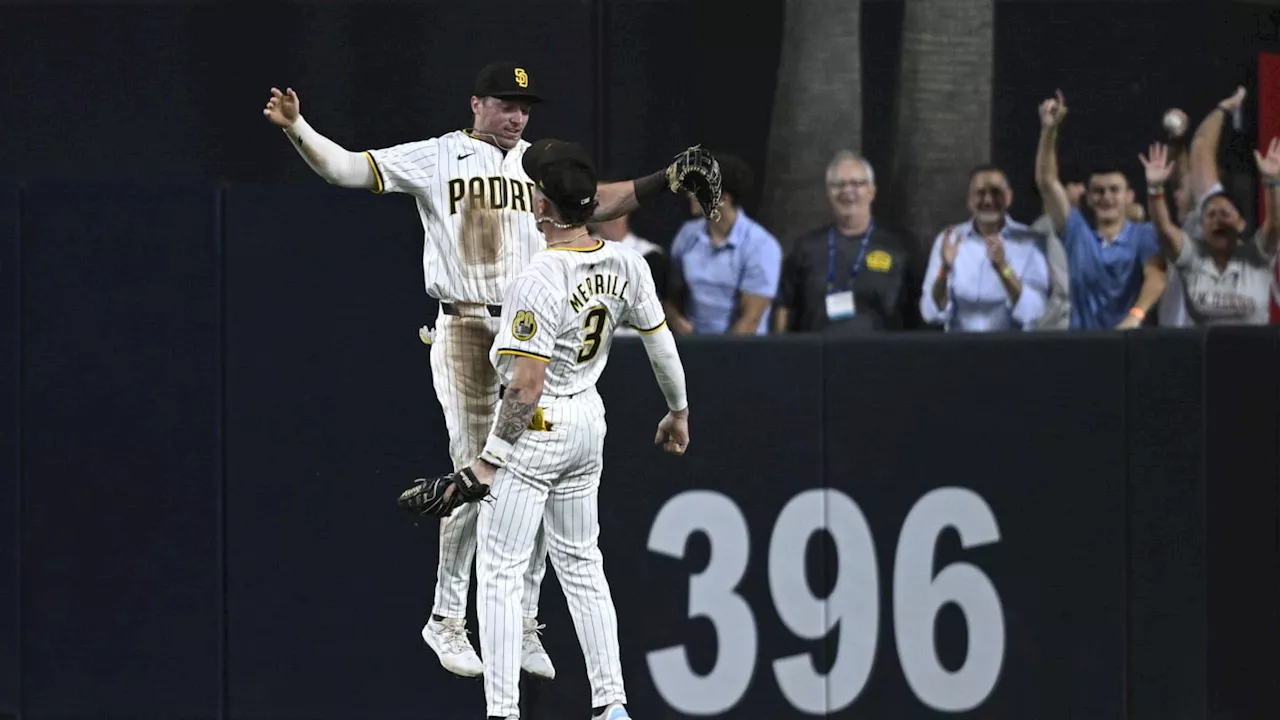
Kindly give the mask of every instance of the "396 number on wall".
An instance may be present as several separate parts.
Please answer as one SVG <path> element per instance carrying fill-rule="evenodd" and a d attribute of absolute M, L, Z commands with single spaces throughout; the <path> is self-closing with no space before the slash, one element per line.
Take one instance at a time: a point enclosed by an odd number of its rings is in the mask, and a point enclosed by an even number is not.
<path fill-rule="evenodd" d="M 875 539 L 860 506 L 844 492 L 828 488 L 809 489 L 793 497 L 778 515 L 764 553 L 772 608 L 790 633 L 803 640 L 818 640 L 839 632 L 829 672 L 821 675 L 808 652 L 785 657 L 760 657 L 756 608 L 737 589 L 752 561 L 761 562 L 760 552 L 753 556 L 747 519 L 733 500 L 720 492 L 697 490 L 675 495 L 657 512 L 647 544 L 651 552 L 682 559 L 690 536 L 701 533 L 710 541 L 710 559 L 706 568 L 688 578 L 688 618 L 709 621 L 717 637 L 718 651 L 713 668 L 706 675 L 694 672 L 683 644 L 648 652 L 647 663 L 655 688 L 672 708 L 687 715 L 712 716 L 728 712 L 745 697 L 754 676 L 761 660 L 769 665 L 780 692 L 797 711 L 818 716 L 852 707 L 867 685 L 875 660 L 881 623 L 891 619 L 898 660 L 907 684 L 921 704 L 938 712 L 961 713 L 979 707 L 997 686 L 1005 656 L 1005 619 L 999 594 L 988 575 L 970 562 L 956 562 L 935 569 L 936 541 L 945 530 L 955 529 L 965 550 L 1000 541 L 1000 530 L 991 508 L 983 498 L 967 488 L 943 487 L 928 492 L 909 510 L 898 536 L 892 571 L 892 612 L 882 613 Z M 944 667 L 934 644 L 936 615 L 949 603 L 963 612 L 969 640 L 964 662 L 956 671 Z M 804 558 L 807 545 L 815 533 L 826 533 L 834 545 L 836 575 L 831 593 L 823 599 L 815 595 L 806 578 Z"/>

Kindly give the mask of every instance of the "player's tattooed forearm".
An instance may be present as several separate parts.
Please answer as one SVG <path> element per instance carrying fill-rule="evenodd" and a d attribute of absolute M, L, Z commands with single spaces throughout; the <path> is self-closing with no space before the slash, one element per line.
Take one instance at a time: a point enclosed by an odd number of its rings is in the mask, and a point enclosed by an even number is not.
<path fill-rule="evenodd" d="M 530 402 L 523 402 L 519 388 L 508 388 L 502 401 L 497 422 L 493 433 L 501 439 L 510 443 L 515 443 L 531 421 L 536 408 L 536 401 Z"/>

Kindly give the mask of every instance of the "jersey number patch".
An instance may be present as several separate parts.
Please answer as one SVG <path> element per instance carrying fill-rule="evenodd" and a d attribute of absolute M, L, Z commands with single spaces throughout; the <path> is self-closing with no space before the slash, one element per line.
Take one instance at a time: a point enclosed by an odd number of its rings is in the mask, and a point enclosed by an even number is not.
<path fill-rule="evenodd" d="M 583 344 L 580 348 L 577 355 L 577 363 L 583 363 L 592 360 L 597 354 L 602 343 L 602 335 L 606 325 L 607 309 L 602 306 L 596 306 L 587 312 L 583 320 L 583 327 L 584 333 Z"/>

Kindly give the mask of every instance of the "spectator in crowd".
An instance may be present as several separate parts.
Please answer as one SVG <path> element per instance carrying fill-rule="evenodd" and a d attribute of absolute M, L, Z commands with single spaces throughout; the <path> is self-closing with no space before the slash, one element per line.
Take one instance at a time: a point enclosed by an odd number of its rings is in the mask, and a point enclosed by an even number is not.
<path fill-rule="evenodd" d="M 1061 241 L 1053 229 L 1053 224 L 1048 215 L 1042 212 L 1041 216 L 1029 227 L 1041 237 L 1040 248 L 1045 255 L 1048 264 L 1050 281 L 1046 301 L 1045 311 L 1036 325 L 1037 330 L 1067 330 L 1070 326 L 1070 311 L 1071 311 L 1068 261 Z M 1085 192 L 1085 187 L 1083 183 L 1072 181 L 1065 184 L 1069 202 L 1071 207 L 1078 207 Z"/>
<path fill-rule="evenodd" d="M 1164 187 L 1173 170 L 1165 146 L 1157 143 L 1150 146 L 1149 157 L 1141 156 L 1146 172 L 1150 209 L 1164 253 L 1177 265 L 1183 279 L 1188 316 L 1197 326 L 1220 325 L 1264 325 L 1270 323 L 1271 269 L 1280 245 L 1280 181 L 1280 138 L 1272 139 L 1266 156 L 1254 151 L 1259 174 L 1266 191 L 1266 223 L 1254 232 L 1249 242 L 1241 243 L 1247 224 L 1235 202 L 1223 190 L 1208 196 L 1201 205 L 1199 234 L 1194 238 L 1174 221 L 1164 198 Z"/>
<path fill-rule="evenodd" d="M 1090 174 L 1087 181 L 1086 201 L 1096 220 L 1096 226 L 1090 226 L 1080 211 L 1072 206 L 1058 175 L 1056 148 L 1057 135 L 1068 109 L 1060 90 L 1055 97 L 1044 101 L 1039 111 L 1042 128 L 1036 160 L 1036 182 L 1054 230 L 1062 241 L 1068 257 L 1071 293 L 1071 329 L 1088 330 L 1139 327 L 1166 287 L 1165 264 L 1160 252 L 1154 227 L 1149 223 L 1133 223 L 1126 218 L 1126 209 L 1134 198 L 1124 173 L 1116 169 L 1100 169 Z"/>
<path fill-rule="evenodd" d="M 1168 137 L 1169 161 L 1172 166 L 1172 172 L 1165 186 L 1167 194 L 1174 199 L 1173 213 L 1175 222 L 1181 224 L 1188 221 L 1192 203 L 1188 180 L 1189 175 L 1190 157 L 1188 138 L 1186 132 L 1189 126 L 1189 119 L 1184 111 L 1175 108 L 1166 111 L 1163 122 Z M 1183 286 L 1177 266 L 1166 264 L 1167 287 L 1157 304 L 1157 325 L 1161 327 L 1182 327 L 1188 325 L 1183 297 Z M 1198 220 L 1194 227 L 1198 233 Z"/>
<path fill-rule="evenodd" d="M 671 251 L 671 270 L 666 307 L 669 325 L 678 333 L 696 333 L 768 334 L 770 309 L 777 291 L 782 259 L 781 245 L 771 233 L 747 215 L 741 204 L 752 190 L 753 174 L 745 161 L 732 154 L 716 152 L 722 179 L 722 198 L 719 219 L 713 222 L 699 216 L 682 225 L 673 241 Z M 690 195 L 691 208 L 697 208 L 697 201 Z"/>
<path fill-rule="evenodd" d="M 913 325 L 914 305 L 909 296 L 915 285 L 911 278 L 910 259 L 903 243 L 893 233 L 875 224 L 871 206 L 876 194 L 874 170 L 865 158 L 846 149 L 836 153 L 826 168 L 826 187 L 833 220 L 799 237 L 785 260 L 775 312 L 775 332 L 826 332 L 834 334 L 901 329 Z"/>
<path fill-rule="evenodd" d="M 1280 255 L 1273 263 L 1273 277 L 1272 292 L 1271 315 L 1271 324 L 1276 325 L 1280 325 Z"/>
<path fill-rule="evenodd" d="M 1049 283 L 1048 263 L 1040 246 L 1041 236 L 1008 215 L 1013 193 L 1004 170 L 992 165 L 984 165 L 972 171 L 968 191 L 968 205 L 973 215 L 967 222 L 946 229 L 935 238 L 920 298 L 921 315 L 925 322 L 943 325 L 947 331 L 972 331 L 1033 330 L 1044 312 Z"/>
<path fill-rule="evenodd" d="M 629 226 L 630 214 L 625 214 L 608 221 L 589 224 L 589 231 L 594 235 L 608 241 L 616 242 L 637 252 L 645 259 L 651 270 L 659 298 L 665 299 L 669 261 L 662 247 L 646 239 L 637 236 Z M 615 332 L 618 335 L 638 335 L 637 331 L 624 325 L 619 325 Z"/>
<path fill-rule="evenodd" d="M 1233 95 L 1221 101 L 1196 130 L 1188 150 L 1174 131 L 1170 131 L 1172 145 L 1168 154 L 1172 173 L 1165 185 L 1165 192 L 1174 198 L 1173 221 L 1180 226 L 1185 234 L 1196 242 L 1201 241 L 1201 213 L 1208 198 L 1224 191 L 1220 178 L 1218 162 L 1219 147 L 1226 118 L 1239 111 L 1246 97 L 1246 90 L 1238 86 Z M 1186 287 L 1179 270 L 1176 265 L 1168 271 L 1169 280 L 1168 287 L 1158 303 L 1158 324 L 1164 327 L 1182 327 L 1198 324 L 1188 315 Z M 1170 263 L 1177 260 L 1169 257 Z"/>

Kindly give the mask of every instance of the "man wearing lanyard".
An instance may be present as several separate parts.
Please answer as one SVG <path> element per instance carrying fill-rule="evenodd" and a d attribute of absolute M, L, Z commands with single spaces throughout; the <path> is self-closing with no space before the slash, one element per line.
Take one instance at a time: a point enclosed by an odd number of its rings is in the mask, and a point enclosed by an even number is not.
<path fill-rule="evenodd" d="M 875 193 L 874 169 L 863 157 L 844 149 L 831 160 L 826 173 L 827 194 L 834 221 L 799 237 L 785 260 L 774 315 L 774 332 L 818 332 L 841 334 L 912 327 L 914 318 L 909 256 L 901 242 L 892 233 L 875 226 L 871 211 Z"/>
<path fill-rule="evenodd" d="M 973 216 L 970 221 L 945 230 L 935 239 L 920 299 L 921 315 L 925 322 L 944 326 L 948 332 L 972 331 L 1034 330 L 1045 311 L 1049 279 L 1048 262 L 1039 245 L 1041 238 L 1027 226 L 1013 220 L 1006 212 L 1014 195 L 1001 168 L 989 165 L 976 168 L 971 174 L 967 201 Z"/>
<path fill-rule="evenodd" d="M 847 284 L 838 284 L 837 269 L 838 231 L 834 225 L 828 230 L 828 267 L 825 309 L 828 320 L 834 322 L 852 319 L 856 314 L 857 309 L 853 289 L 857 275 L 866 258 L 867 249 L 874 226 L 874 220 L 869 220 L 858 244 L 858 254 L 851 267 Z"/>

